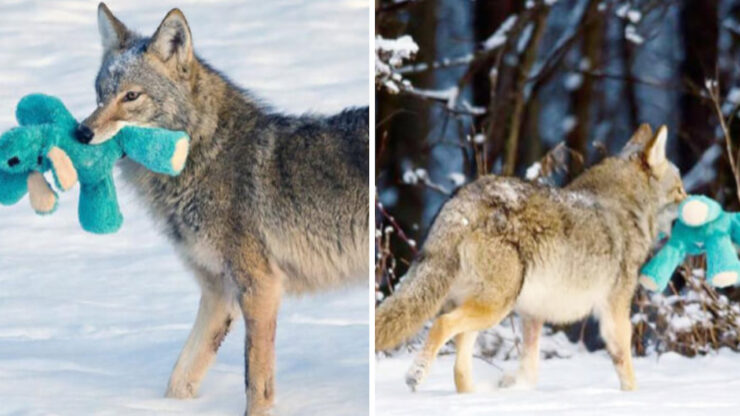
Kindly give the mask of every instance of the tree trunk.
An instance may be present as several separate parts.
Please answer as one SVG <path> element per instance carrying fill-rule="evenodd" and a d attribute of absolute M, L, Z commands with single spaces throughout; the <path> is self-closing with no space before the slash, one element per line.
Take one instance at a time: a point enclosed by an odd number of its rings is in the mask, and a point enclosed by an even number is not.
<path fill-rule="evenodd" d="M 395 203 L 389 207 L 400 226 L 413 238 L 417 237 L 413 232 L 415 225 L 421 224 L 424 207 L 424 198 L 425 188 L 419 186 L 405 185 L 402 180 L 404 171 L 409 167 L 401 164 L 410 161 L 416 167 L 423 167 L 427 165 L 426 139 L 431 126 L 429 104 L 414 97 L 388 94 L 384 91 L 378 91 L 376 95 L 376 172 L 382 172 L 384 176 L 375 178 L 378 189 L 387 192 L 394 192 L 397 196 Z M 379 33 L 385 37 L 394 38 L 404 33 L 410 34 L 420 47 L 416 62 L 431 62 L 435 60 L 437 23 L 436 11 L 437 5 L 435 0 L 426 0 L 422 7 L 412 7 L 401 13 L 408 13 L 408 26 L 404 28 L 401 22 L 387 22 L 383 25 L 390 33 Z M 434 73 L 430 71 L 408 76 L 412 84 L 420 88 L 431 88 L 434 83 Z M 411 259 L 414 255 L 405 242 L 394 239 L 391 250 L 399 258 Z M 405 273 L 405 265 L 399 261 L 398 275 Z M 409 160 L 409 154 L 414 156 Z"/>
<path fill-rule="evenodd" d="M 703 89 L 707 78 L 716 79 L 716 65 L 718 54 L 718 0 L 684 0 L 680 21 L 684 54 L 684 59 L 681 66 L 681 74 L 680 79 Z M 686 171 L 692 167 L 704 150 L 712 144 L 714 137 L 714 126 L 715 120 L 712 108 L 704 103 L 695 96 L 685 93 L 680 96 L 680 118 L 678 151 L 679 155 L 678 162 L 679 167 L 682 171 Z"/>
<path fill-rule="evenodd" d="M 582 161 L 575 157 L 570 158 L 568 169 L 568 175 L 571 180 L 582 172 L 585 163 L 588 159 L 588 144 L 594 111 L 592 111 L 597 103 L 594 99 L 594 78 L 585 74 L 580 86 L 574 90 L 571 97 L 573 114 L 576 120 L 576 125 L 568 134 L 566 140 L 569 148 L 581 155 Z M 601 67 L 601 52 L 604 46 L 604 23 L 603 14 L 597 10 L 599 3 L 595 1 L 590 4 L 586 13 L 588 23 L 584 29 L 584 35 L 581 45 L 581 56 L 588 61 L 588 67 L 593 71 L 599 71 Z"/>
<path fill-rule="evenodd" d="M 510 15 L 518 13 L 522 5 L 520 0 L 478 0 L 473 3 L 473 29 L 476 45 L 480 45 L 492 35 Z M 506 71 L 498 76 L 499 80 L 495 86 L 491 84 L 490 70 L 495 64 L 495 60 L 491 59 L 487 64 L 482 66 L 483 70 L 476 72 L 472 78 L 473 104 L 479 107 L 488 109 L 501 107 L 496 106 L 491 101 L 491 97 L 497 97 L 497 91 L 503 91 L 502 86 L 509 85 L 508 79 L 513 78 L 509 75 L 514 71 Z M 503 134 L 503 129 L 496 128 L 504 123 L 506 118 L 500 118 L 499 112 L 494 111 L 486 115 L 476 117 L 474 123 L 475 132 L 486 134 L 488 151 L 485 160 L 491 162 L 500 151 Z M 490 166 L 476 167 L 476 171 L 488 172 Z M 508 98 L 500 98 L 496 101 L 504 101 Z"/>
<path fill-rule="evenodd" d="M 514 97 L 513 106 L 510 114 L 508 134 L 506 138 L 504 160 L 502 174 L 506 176 L 514 175 L 517 164 L 517 158 L 521 127 L 524 116 L 524 111 L 527 98 L 525 95 L 525 87 L 530 71 L 536 60 L 540 41 L 546 26 L 547 17 L 550 11 L 549 7 L 545 7 L 537 15 L 532 35 L 524 50 L 514 86 Z"/>

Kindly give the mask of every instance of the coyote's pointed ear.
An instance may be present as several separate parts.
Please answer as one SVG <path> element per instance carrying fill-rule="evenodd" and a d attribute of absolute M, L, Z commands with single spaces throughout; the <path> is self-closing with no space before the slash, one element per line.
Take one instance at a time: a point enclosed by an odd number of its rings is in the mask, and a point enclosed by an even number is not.
<path fill-rule="evenodd" d="M 165 17 L 151 39 L 148 51 L 152 52 L 158 56 L 163 62 L 167 62 L 174 57 L 179 65 L 185 65 L 189 64 L 193 57 L 193 53 L 190 28 L 184 15 L 179 9 L 173 9 Z"/>
<path fill-rule="evenodd" d="M 666 156 L 666 145 L 668 133 L 667 127 L 663 124 L 658 130 L 656 134 L 646 146 L 644 153 L 646 161 L 651 168 L 658 173 L 661 173 L 665 167 L 667 161 Z"/>
<path fill-rule="evenodd" d="M 115 17 L 107 6 L 101 2 L 98 7 L 98 27 L 103 47 L 105 52 L 122 48 L 129 35 L 129 31 L 123 23 Z"/>
<path fill-rule="evenodd" d="M 653 137 L 652 129 L 649 124 L 643 122 L 633 134 L 620 153 L 620 156 L 624 157 L 628 157 L 640 151 L 644 150 L 646 145 Z"/>

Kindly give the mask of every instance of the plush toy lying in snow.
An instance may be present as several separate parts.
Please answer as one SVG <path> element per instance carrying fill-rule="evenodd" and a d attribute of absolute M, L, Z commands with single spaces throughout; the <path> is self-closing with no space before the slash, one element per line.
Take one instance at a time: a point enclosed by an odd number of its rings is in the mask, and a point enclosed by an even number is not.
<path fill-rule="evenodd" d="M 12 129 L 0 136 L 0 203 L 6 205 L 17 203 L 28 191 L 32 206 L 37 213 L 48 214 L 53 212 L 57 205 L 57 195 L 42 175 L 51 169 L 57 188 L 68 191 L 78 180 L 80 184 L 79 221 L 84 230 L 95 233 L 110 233 L 119 230 L 123 220 L 118 204 L 112 174 L 113 166 L 119 158 L 126 156 L 157 173 L 176 175 L 183 169 L 189 149 L 189 139 L 185 133 L 160 129 L 127 126 L 121 129 L 113 138 L 100 144 L 90 145 L 79 143 L 74 136 L 78 123 L 59 99 L 41 94 L 32 94 L 23 98 L 17 106 L 16 117 L 20 126 Z"/>
<path fill-rule="evenodd" d="M 679 215 L 673 226 L 669 240 L 665 245 L 641 271 L 640 283 L 649 290 L 662 291 L 667 285 L 676 267 L 683 262 L 686 255 L 695 255 L 706 253 L 707 271 L 707 279 L 713 286 L 724 287 L 736 284 L 740 276 L 740 261 L 733 243 L 740 243 L 740 213 L 726 213 L 717 202 L 704 196 L 689 196 L 679 206 Z"/>

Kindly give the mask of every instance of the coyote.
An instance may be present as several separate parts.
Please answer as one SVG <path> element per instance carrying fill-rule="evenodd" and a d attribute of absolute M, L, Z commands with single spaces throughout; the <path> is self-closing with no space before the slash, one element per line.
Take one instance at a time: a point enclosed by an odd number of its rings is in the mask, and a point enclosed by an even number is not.
<path fill-rule="evenodd" d="M 667 129 L 663 125 L 655 136 L 645 123 L 637 130 L 618 157 L 609 157 L 586 171 L 563 189 L 541 186 L 515 179 L 488 175 L 468 184 L 443 206 L 434 222 L 421 252 L 411 265 L 404 281 L 396 292 L 375 310 L 375 349 L 381 350 L 393 347 L 419 330 L 423 323 L 442 309 L 442 314 L 434 321 L 425 344 L 407 374 L 406 381 L 413 391 L 420 385 L 442 345 L 454 336 L 457 350 L 454 375 L 457 392 L 468 392 L 474 389 L 471 373 L 472 350 L 478 331 L 496 325 L 514 309 L 522 318 L 524 347 L 518 371 L 501 379 L 501 386 L 531 386 L 536 383 L 539 354 L 538 340 L 544 322 L 562 324 L 582 319 L 593 312 L 600 320 L 601 334 L 614 363 L 623 391 L 636 389 L 631 357 L 631 323 L 629 318 L 631 299 L 638 283 L 638 271 L 659 231 L 668 226 L 677 204 L 686 196 L 678 170 L 665 156 Z"/>
<path fill-rule="evenodd" d="M 368 188 L 369 116 L 367 108 L 348 109 L 334 116 L 288 116 L 269 111 L 250 95 L 208 65 L 194 53 L 190 27 L 179 9 L 171 10 L 150 38 L 130 31 L 102 2 L 98 9 L 98 24 L 104 52 L 101 66 L 95 82 L 98 108 L 81 123 L 76 133 L 80 142 L 94 144 L 108 140 L 124 125 L 150 126 L 186 131 L 191 138 L 190 154 L 185 169 L 177 178 L 155 174 L 125 159 L 120 163 L 124 174 L 197 278 L 202 292 L 196 321 L 170 377 L 166 397 L 192 398 L 240 309 L 247 327 L 245 353 L 248 415 L 263 414 L 270 409 L 274 398 L 275 336 L 278 307 L 283 293 L 305 293 L 366 280 L 369 273 L 369 195 Z"/>

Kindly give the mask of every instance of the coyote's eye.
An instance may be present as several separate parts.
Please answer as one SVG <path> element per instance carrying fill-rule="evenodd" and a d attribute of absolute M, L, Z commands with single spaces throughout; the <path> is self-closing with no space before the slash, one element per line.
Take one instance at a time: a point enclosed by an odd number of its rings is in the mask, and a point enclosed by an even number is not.
<path fill-rule="evenodd" d="M 140 97 L 141 93 L 141 92 L 132 91 L 128 91 L 123 98 L 124 103 L 125 102 L 129 102 L 134 101 Z"/>

